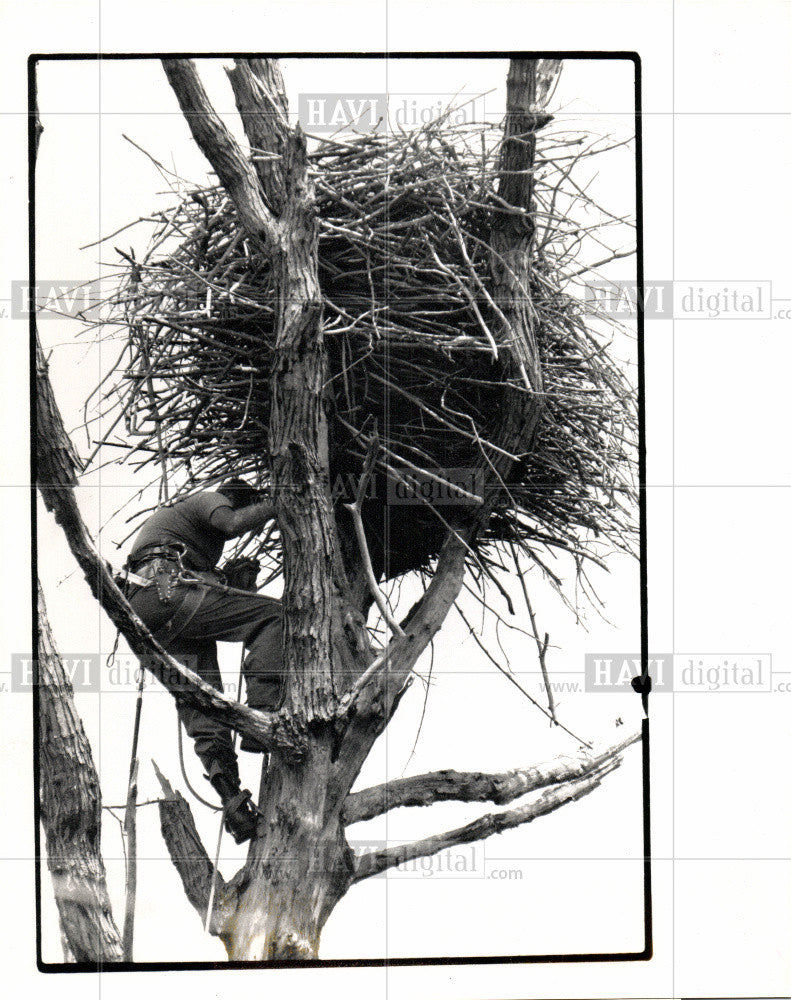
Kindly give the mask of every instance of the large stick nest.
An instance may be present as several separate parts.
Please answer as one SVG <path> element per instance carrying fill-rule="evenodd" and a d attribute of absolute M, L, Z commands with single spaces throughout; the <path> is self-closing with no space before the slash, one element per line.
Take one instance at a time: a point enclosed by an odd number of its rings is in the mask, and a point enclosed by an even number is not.
<path fill-rule="evenodd" d="M 507 363 L 501 320 L 491 296 L 492 212 L 519 212 L 498 199 L 497 165 L 502 131 L 489 126 L 456 129 L 437 123 L 405 136 L 366 135 L 321 144 L 310 155 L 320 221 L 319 260 L 327 357 L 332 489 L 338 503 L 350 500 L 376 427 L 382 445 L 364 513 L 374 564 L 386 579 L 429 566 L 453 511 L 443 481 L 475 485 L 455 471 L 485 466 L 504 454 L 496 435 L 508 408 L 522 408 L 528 388 Z M 143 260 L 128 266 L 112 312 L 128 339 L 119 385 L 108 396 L 122 411 L 133 446 L 107 436 L 107 443 L 126 447 L 128 462 L 176 477 L 183 494 L 235 474 L 268 483 L 269 378 L 274 346 L 275 295 L 268 260 L 244 238 L 230 200 L 221 188 L 185 189 L 165 213 Z M 544 566 L 547 549 L 567 549 L 578 560 L 601 557 L 601 542 L 630 551 L 634 537 L 636 412 L 634 387 L 568 283 L 569 274 L 581 271 L 578 250 L 587 231 L 579 216 L 592 206 L 579 187 L 567 187 L 574 161 L 605 147 L 560 133 L 539 139 L 535 178 L 536 220 L 528 289 L 545 393 L 545 408 L 531 453 L 515 456 L 478 543 L 478 559 L 492 560 L 496 548 L 513 544 Z M 401 507 L 391 502 L 416 475 L 421 485 L 414 503 Z M 278 561 L 276 534 L 256 542 L 260 552 Z M 456 503 L 473 502 L 457 491 Z"/>

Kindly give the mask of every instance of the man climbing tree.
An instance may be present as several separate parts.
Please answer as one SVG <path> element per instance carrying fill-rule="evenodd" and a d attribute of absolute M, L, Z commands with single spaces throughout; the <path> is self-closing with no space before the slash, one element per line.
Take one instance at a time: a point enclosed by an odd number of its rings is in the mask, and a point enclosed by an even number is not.
<path fill-rule="evenodd" d="M 217 659 L 217 641 L 243 642 L 248 652 L 244 664 L 248 706 L 262 710 L 276 709 L 279 697 L 282 671 L 282 634 L 281 607 L 279 601 L 234 587 L 246 566 L 225 567 L 222 574 L 216 569 L 226 541 L 259 530 L 274 518 L 274 507 L 242 479 L 230 479 L 215 492 L 203 491 L 157 510 L 142 526 L 131 549 L 125 580 L 129 602 L 163 648 L 220 691 L 224 687 Z M 237 760 L 228 729 L 195 708 L 180 703 L 179 715 L 186 731 L 195 741 L 195 750 L 223 804 L 225 825 L 238 844 L 250 839 L 255 829 L 256 812 L 250 804 L 250 791 L 241 790 Z M 260 753 L 263 748 L 248 738 L 241 742 L 241 749 Z"/>

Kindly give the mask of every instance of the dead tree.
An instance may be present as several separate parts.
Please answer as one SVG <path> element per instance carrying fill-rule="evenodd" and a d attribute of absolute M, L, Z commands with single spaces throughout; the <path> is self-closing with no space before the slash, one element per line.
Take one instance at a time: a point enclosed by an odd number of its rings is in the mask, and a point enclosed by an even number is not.
<path fill-rule="evenodd" d="M 75 472 L 44 365 L 40 361 L 38 423 L 40 485 L 97 597 L 136 653 L 154 653 L 145 662 L 164 683 L 178 675 L 180 698 L 261 743 L 271 754 L 261 785 L 261 818 L 244 866 L 228 883 L 216 872 L 199 838 L 187 803 L 161 778 L 166 801 L 159 806 L 163 835 L 189 900 L 204 920 L 214 877 L 217 894 L 209 925 L 235 960 L 311 959 L 317 957 L 321 930 L 339 900 L 356 883 L 396 865 L 533 820 L 591 792 L 615 766 L 634 737 L 600 755 L 530 767 L 499 775 L 445 771 L 405 779 L 355 793 L 351 790 L 376 740 L 382 734 L 410 683 L 413 667 L 443 624 L 462 587 L 466 560 L 492 511 L 487 501 L 448 517 L 432 577 L 420 599 L 400 623 L 390 619 L 391 636 L 383 652 L 373 653 L 365 621 L 373 603 L 382 604 L 358 518 L 338 519 L 330 496 L 326 350 L 317 257 L 317 216 L 304 135 L 287 123 L 285 94 L 276 62 L 239 59 L 229 76 L 250 146 L 269 155 L 251 162 L 212 107 L 190 59 L 165 59 L 164 70 L 196 141 L 231 199 L 246 238 L 268 258 L 277 291 L 269 437 L 271 483 L 282 545 L 286 697 L 281 711 L 263 714 L 231 702 L 167 656 L 151 639 L 124 599 L 84 527 L 74 499 Z M 494 223 L 495 249 L 491 262 L 501 345 L 509 346 L 510 363 L 527 388 L 521 412 L 511 408 L 500 432 L 500 458 L 482 464 L 481 475 L 494 488 L 504 481 L 514 456 L 528 452 L 541 416 L 541 377 L 527 297 L 531 222 L 529 215 L 535 134 L 545 121 L 543 106 L 560 66 L 549 60 L 516 60 L 510 67 L 503 175 L 510 204 L 524 207 L 523 215 L 502 211 Z M 541 788 L 538 798 L 426 839 L 357 857 L 346 839 L 347 826 L 402 805 L 426 805 L 443 800 L 505 804 Z"/>

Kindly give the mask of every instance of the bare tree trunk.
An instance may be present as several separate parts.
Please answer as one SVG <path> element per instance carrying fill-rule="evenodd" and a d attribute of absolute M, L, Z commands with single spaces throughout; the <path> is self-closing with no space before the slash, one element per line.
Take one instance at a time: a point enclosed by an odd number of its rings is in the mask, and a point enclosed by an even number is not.
<path fill-rule="evenodd" d="M 505 133 L 500 162 L 499 196 L 508 204 L 523 211 L 522 215 L 494 211 L 492 217 L 492 250 L 490 267 L 495 301 L 502 312 L 502 342 L 508 345 L 507 355 L 512 380 L 526 389 L 521 406 L 506 407 L 507 422 L 501 431 L 505 449 L 516 454 L 528 454 L 543 408 L 543 383 L 532 316 L 530 275 L 531 265 L 531 249 L 535 228 L 533 213 L 533 171 L 535 167 L 536 132 L 552 119 L 543 110 L 560 72 L 561 62 L 557 60 L 513 59 L 510 63 L 507 81 Z M 510 466 L 509 460 L 497 455 L 498 474 L 504 478 Z"/>
<path fill-rule="evenodd" d="M 36 690 L 40 724 L 39 790 L 42 822 L 46 833 L 47 862 L 52 878 L 62 931 L 75 961 L 114 962 L 122 959 L 121 939 L 112 914 L 106 883 L 105 870 L 100 850 L 101 818 L 100 786 L 89 743 L 73 701 L 73 687 L 67 676 L 52 637 L 43 596 L 39 586 L 38 601 L 39 629 L 38 681 Z"/>

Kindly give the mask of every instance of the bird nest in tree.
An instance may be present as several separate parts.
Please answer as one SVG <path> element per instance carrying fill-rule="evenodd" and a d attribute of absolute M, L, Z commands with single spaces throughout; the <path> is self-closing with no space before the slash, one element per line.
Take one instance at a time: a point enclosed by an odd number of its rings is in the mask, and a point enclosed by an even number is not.
<path fill-rule="evenodd" d="M 319 217 L 318 261 L 324 308 L 331 487 L 339 512 L 352 495 L 375 432 L 381 444 L 364 514 L 373 563 L 386 579 L 429 566 L 441 542 L 447 517 L 472 500 L 476 480 L 459 471 L 485 467 L 506 450 L 496 436 L 509 409 L 519 412 L 530 389 L 509 364 L 491 280 L 493 211 L 510 211 L 498 196 L 497 166 L 503 131 L 488 125 L 454 129 L 441 122 L 401 136 L 371 134 L 322 143 L 309 153 Z M 184 189 L 162 218 L 143 260 L 129 263 L 113 303 L 113 322 L 120 322 L 128 341 L 111 404 L 121 407 L 129 437 L 125 443 L 108 435 L 107 443 L 127 447 L 127 462 L 173 476 L 183 494 L 236 474 L 268 484 L 269 379 L 274 347 L 275 293 L 268 259 L 245 238 L 228 195 L 219 187 Z M 629 551 L 634 537 L 636 412 L 634 388 L 602 336 L 593 331 L 582 300 L 566 290 L 584 228 L 572 207 L 590 208 L 583 193 L 562 194 L 574 160 L 604 148 L 559 134 L 539 137 L 534 191 L 537 227 L 532 246 L 528 295 L 545 394 L 542 417 L 529 455 L 515 455 L 477 542 L 477 559 L 491 563 L 499 546 L 514 546 L 545 567 L 547 550 L 560 549 L 596 559 L 601 540 Z M 276 534 L 255 543 L 278 563 Z"/>

